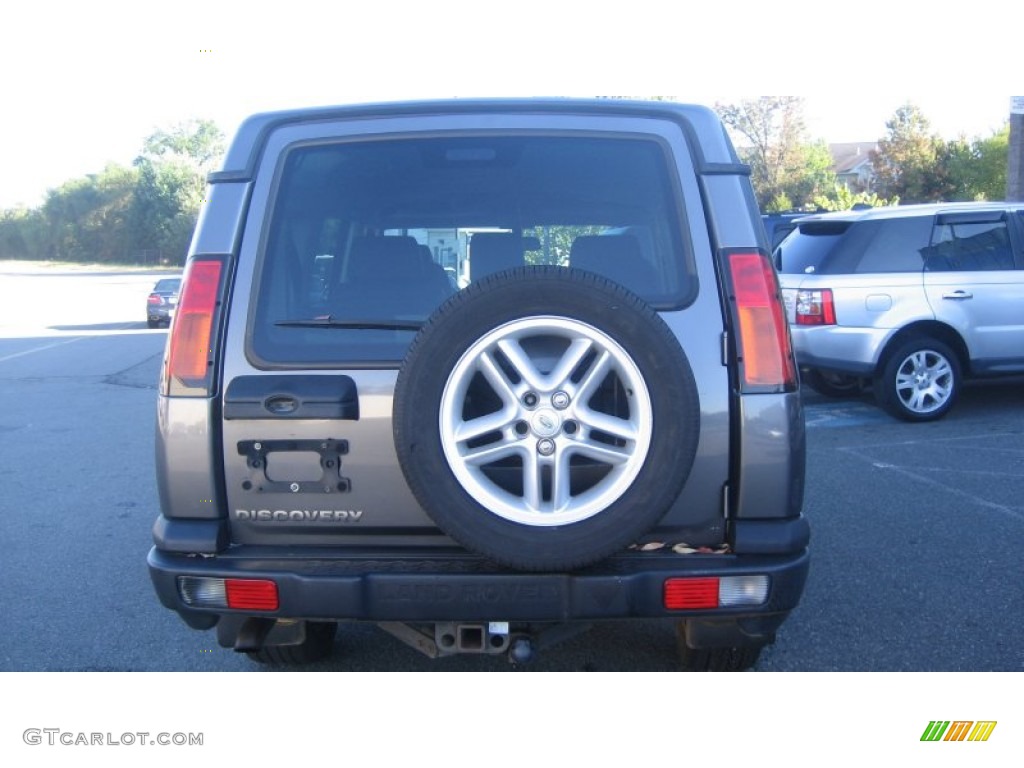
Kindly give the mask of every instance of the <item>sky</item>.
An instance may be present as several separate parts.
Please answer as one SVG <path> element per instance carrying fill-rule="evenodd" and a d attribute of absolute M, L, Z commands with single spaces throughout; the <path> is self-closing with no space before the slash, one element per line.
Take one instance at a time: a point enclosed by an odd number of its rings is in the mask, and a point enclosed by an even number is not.
<path fill-rule="evenodd" d="M 1009 116 L 1010 95 L 1024 93 L 1024 65 L 1012 58 L 1018 24 L 999 24 L 1014 5 L 983 0 L 939 6 L 931 2 L 864 0 L 845 4 L 802 1 L 725 0 L 694 10 L 686 4 L 651 0 L 567 2 L 558 0 L 435 0 L 429 3 L 380 0 L 365 8 L 341 2 L 182 0 L 164 4 L 97 0 L 88 3 L 15 0 L 4 9 L 0 66 L 0 208 L 41 203 L 47 190 L 115 163 L 130 164 L 150 134 L 194 118 L 213 119 L 228 137 L 250 113 L 303 106 L 452 97 L 658 95 L 711 106 L 769 94 L 802 95 L 810 138 L 832 142 L 875 140 L 885 134 L 885 123 L 902 103 L 915 103 L 944 138 L 990 136 Z"/>

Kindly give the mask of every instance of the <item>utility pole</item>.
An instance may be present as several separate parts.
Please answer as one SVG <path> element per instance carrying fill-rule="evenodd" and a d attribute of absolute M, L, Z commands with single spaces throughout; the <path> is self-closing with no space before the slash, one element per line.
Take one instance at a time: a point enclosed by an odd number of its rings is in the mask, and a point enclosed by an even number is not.
<path fill-rule="evenodd" d="M 1007 201 L 1024 201 L 1024 96 L 1016 96 L 1011 98 L 1011 106 L 1007 182 Z"/>

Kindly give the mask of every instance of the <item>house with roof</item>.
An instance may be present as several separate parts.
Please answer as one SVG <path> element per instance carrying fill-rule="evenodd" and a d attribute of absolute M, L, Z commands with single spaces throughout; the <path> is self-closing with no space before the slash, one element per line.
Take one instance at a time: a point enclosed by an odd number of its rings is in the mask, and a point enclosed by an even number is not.
<path fill-rule="evenodd" d="M 829 149 L 833 162 L 832 169 L 836 175 L 838 181 L 853 192 L 872 192 L 873 174 L 870 153 L 878 148 L 876 142 L 871 142 L 857 142 L 830 144 Z"/>

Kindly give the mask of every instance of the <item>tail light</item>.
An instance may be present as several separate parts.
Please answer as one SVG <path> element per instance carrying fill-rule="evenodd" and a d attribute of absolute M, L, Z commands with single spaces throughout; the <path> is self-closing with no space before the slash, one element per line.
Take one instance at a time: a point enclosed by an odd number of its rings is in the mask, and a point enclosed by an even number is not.
<path fill-rule="evenodd" d="M 797 293 L 795 321 L 797 325 L 807 326 L 824 325 L 836 325 L 836 319 L 832 291 L 828 288 L 818 290 L 801 290 Z"/>
<path fill-rule="evenodd" d="M 280 605 L 277 586 L 273 581 L 264 579 L 228 579 L 188 576 L 178 576 L 179 594 L 186 605 L 203 608 L 227 608 L 243 610 L 276 611 Z"/>
<path fill-rule="evenodd" d="M 227 579 L 225 583 L 226 599 L 228 608 L 270 611 L 277 611 L 279 604 L 277 586 L 273 581 L 265 580 L 235 579 Z"/>
<path fill-rule="evenodd" d="M 779 288 L 775 273 L 767 256 L 758 252 L 733 252 L 727 254 L 728 267 L 735 326 L 738 330 L 736 345 L 740 364 L 741 390 L 746 391 L 795 391 L 797 386 L 796 368 Z"/>
<path fill-rule="evenodd" d="M 714 577 L 683 577 L 666 579 L 663 588 L 663 605 L 667 610 L 686 610 L 764 605 L 767 601 L 770 583 L 768 575 L 758 574 L 757 575 Z"/>
<path fill-rule="evenodd" d="M 221 288 L 223 264 L 220 260 L 195 260 L 190 262 L 184 274 L 178 307 L 169 340 L 160 391 L 166 395 L 206 396 L 210 393 L 212 380 L 212 350 L 214 338 L 214 320 Z"/>
<path fill-rule="evenodd" d="M 719 578 L 674 578 L 666 581 L 664 585 L 663 602 L 666 609 L 687 609 L 718 608 Z"/>
<path fill-rule="evenodd" d="M 147 302 L 148 305 L 160 305 L 163 301 L 161 297 L 157 294 L 154 293 L 149 295 Z"/>

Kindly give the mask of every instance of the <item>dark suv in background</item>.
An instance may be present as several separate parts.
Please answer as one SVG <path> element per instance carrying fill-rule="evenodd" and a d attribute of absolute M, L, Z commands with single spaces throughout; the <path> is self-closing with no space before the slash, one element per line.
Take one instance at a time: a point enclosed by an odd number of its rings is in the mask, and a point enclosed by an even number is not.
<path fill-rule="evenodd" d="M 521 663 L 539 649 L 601 620 L 661 619 L 676 624 L 684 669 L 742 669 L 752 665 L 800 598 L 808 567 L 808 527 L 803 515 L 804 415 L 784 312 L 748 178 L 715 114 L 706 108 L 656 103 L 552 100 L 438 102 L 314 109 L 254 116 L 240 128 L 221 171 L 212 175 L 167 350 L 159 398 L 156 465 L 161 505 L 148 565 L 160 600 L 196 629 L 216 628 L 220 644 L 268 662 L 304 662 L 330 652 L 338 622 L 370 621 L 430 656 L 464 653 L 504 654 Z"/>
<path fill-rule="evenodd" d="M 789 234 L 797 228 L 797 222 L 804 217 L 821 211 L 788 211 L 762 214 L 762 221 L 767 237 L 770 249 L 774 250 Z"/>
<path fill-rule="evenodd" d="M 865 384 L 872 385 L 879 404 L 892 415 L 912 422 L 938 419 L 951 409 L 966 377 L 989 377 L 1024 372 L 1024 203 L 963 203 L 901 206 L 817 215 L 800 219 L 795 230 L 775 251 L 797 358 L 807 384 L 826 395 L 841 396 L 856 392 Z"/>

